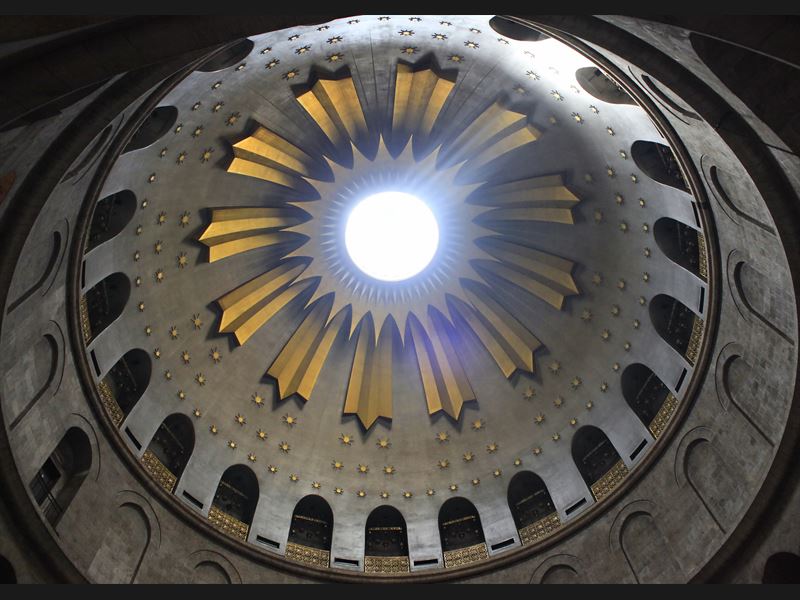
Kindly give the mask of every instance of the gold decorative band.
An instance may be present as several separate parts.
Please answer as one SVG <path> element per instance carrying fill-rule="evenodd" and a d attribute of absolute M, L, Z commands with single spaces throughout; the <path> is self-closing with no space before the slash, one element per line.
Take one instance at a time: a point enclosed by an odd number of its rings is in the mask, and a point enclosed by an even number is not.
<path fill-rule="evenodd" d="M 98 383 L 98 391 L 102 404 L 108 415 L 111 419 L 115 426 L 119 427 L 124 419 L 124 415 L 114 396 L 111 388 L 105 380 L 103 380 Z"/>
<path fill-rule="evenodd" d="M 158 458 L 152 451 L 146 450 L 141 459 L 142 464 L 150 474 L 167 492 L 172 493 L 177 482 L 177 478 Z"/>
<path fill-rule="evenodd" d="M 622 482 L 629 472 L 622 460 L 619 460 L 616 464 L 591 486 L 591 490 L 596 500 L 599 501 L 608 495 Z"/>
<path fill-rule="evenodd" d="M 249 529 L 249 525 L 239 520 L 216 507 L 212 506 L 209 512 L 208 518 L 211 524 L 219 530 L 233 537 L 246 541 Z"/>
<path fill-rule="evenodd" d="M 444 558 L 445 568 L 455 568 L 483 560 L 488 559 L 488 552 L 485 542 L 483 542 L 472 546 L 444 552 Z"/>
<path fill-rule="evenodd" d="M 285 557 L 290 560 L 301 563 L 317 567 L 322 567 L 327 568 L 330 564 L 330 553 L 327 551 L 298 544 L 290 542 L 287 542 Z"/>
<path fill-rule="evenodd" d="M 661 407 L 649 426 L 649 429 L 656 440 L 662 434 L 674 413 L 678 403 L 677 398 L 670 392 L 665 399 Z"/>
<path fill-rule="evenodd" d="M 523 545 L 528 545 L 536 542 L 548 536 L 554 531 L 561 527 L 561 522 L 557 512 L 554 512 L 526 526 L 519 530 L 520 540 Z"/>
<path fill-rule="evenodd" d="M 365 556 L 364 569 L 366 573 L 402 573 L 409 572 L 409 558 L 405 556 L 389 557 Z"/>

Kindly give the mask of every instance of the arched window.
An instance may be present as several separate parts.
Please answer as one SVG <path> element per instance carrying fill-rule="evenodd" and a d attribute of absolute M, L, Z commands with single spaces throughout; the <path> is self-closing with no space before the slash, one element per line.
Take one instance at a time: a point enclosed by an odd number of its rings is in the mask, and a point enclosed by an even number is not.
<path fill-rule="evenodd" d="M 365 572 L 400 572 L 409 570 L 408 547 L 406 524 L 402 515 L 395 507 L 384 505 L 374 509 L 367 518 L 365 534 Z"/>
<path fill-rule="evenodd" d="M 596 98 L 605 102 L 613 104 L 625 104 L 636 105 L 635 101 L 628 95 L 623 88 L 605 74 L 599 68 L 593 67 L 584 67 L 576 71 L 575 75 L 579 84 L 587 93 Z"/>
<path fill-rule="evenodd" d="M 488 557 L 481 521 L 477 509 L 468 499 L 456 497 L 448 500 L 441 506 L 438 517 L 438 522 L 441 542 L 444 555 L 445 568 L 451 568 Z"/>
<path fill-rule="evenodd" d="M 549 39 L 548 35 L 533 28 L 516 22 L 502 16 L 494 16 L 489 22 L 490 27 L 497 33 L 506 37 L 519 41 L 539 41 Z"/>
<path fill-rule="evenodd" d="M 130 283 L 126 275 L 118 272 L 107 276 L 88 291 L 85 296 L 85 302 L 86 320 L 89 328 L 84 330 L 84 339 L 86 343 L 95 338 L 109 325 L 120 316 L 130 296 Z"/>
<path fill-rule="evenodd" d="M 656 242 L 663 253 L 671 260 L 699 277 L 706 277 L 701 271 L 701 254 L 699 234 L 697 230 L 674 219 L 667 217 L 662 217 L 655 222 L 653 231 Z"/>
<path fill-rule="evenodd" d="M 557 514 L 551 497 L 543 480 L 537 475 L 529 471 L 523 471 L 516 474 L 511 480 L 508 487 L 507 500 L 523 545 L 536 541 L 560 525 L 560 521 Z"/>
<path fill-rule="evenodd" d="M 86 253 L 87 252 L 118 235 L 131 220 L 136 210 L 136 195 L 130 190 L 122 190 L 99 200 L 95 207 L 87 239 Z"/>
<path fill-rule="evenodd" d="M 666 145 L 650 141 L 636 140 L 631 147 L 631 154 L 638 168 L 644 172 L 650 178 L 658 182 L 675 188 L 681 191 L 688 192 L 689 190 L 677 161 L 671 149 Z"/>
<path fill-rule="evenodd" d="M 142 396 L 149 383 L 151 374 L 151 359 L 145 351 L 140 349 L 129 350 L 110 370 L 108 374 L 100 383 L 98 387 L 102 402 L 115 424 L 119 426 Z"/>
<path fill-rule="evenodd" d="M 660 336 L 678 352 L 693 364 L 696 359 L 698 340 L 692 338 L 695 331 L 699 332 L 702 323 L 693 311 L 676 299 L 668 295 L 660 294 L 652 299 L 649 304 L 649 314 L 654 327 Z"/>
<path fill-rule="evenodd" d="M 800 557 L 796 554 L 788 552 L 779 552 L 770 556 L 766 561 L 762 578 L 762 583 L 769 584 L 796 584 L 800 583 Z"/>
<path fill-rule="evenodd" d="M 242 39 L 232 45 L 201 65 L 197 70 L 203 72 L 212 72 L 224 69 L 238 63 L 248 56 L 254 46 L 254 42 L 248 39 Z"/>
<path fill-rule="evenodd" d="M 160 106 L 153 110 L 144 121 L 123 150 L 123 154 L 132 151 L 144 148 L 151 145 L 167 133 L 172 128 L 178 117 L 178 111 L 176 107 L 172 106 Z"/>
<path fill-rule="evenodd" d="M 599 500 L 611 492 L 627 473 L 627 469 L 618 453 L 604 432 L 596 427 L 587 425 L 580 428 L 573 437 L 571 449 L 573 459 L 582 477 L 591 490 L 596 500 Z"/>
<path fill-rule="evenodd" d="M 68 430 L 34 477 L 29 486 L 34 497 L 49 523 L 55 527 L 79 490 L 91 466 L 92 458 L 91 446 L 87 434 L 78 428 L 74 426 Z"/>
<path fill-rule="evenodd" d="M 214 497 L 209 513 L 209 519 L 214 526 L 227 534 L 240 539 L 246 541 L 259 498 L 259 486 L 256 476 L 250 468 L 244 465 L 235 465 L 228 468 L 222 476 Z"/>
<path fill-rule="evenodd" d="M 623 397 L 645 426 L 649 428 L 656 438 L 660 432 L 660 428 L 654 426 L 653 421 L 665 402 L 675 403 L 675 399 L 667 387 L 655 373 L 648 367 L 639 363 L 628 365 L 622 374 L 621 383 Z"/>
<path fill-rule="evenodd" d="M 328 502 L 318 495 L 308 495 L 301 499 L 297 504 L 293 512 L 288 541 L 292 543 L 308 547 L 315 548 L 329 552 L 331 548 L 333 524 L 333 514 Z"/>
<path fill-rule="evenodd" d="M 176 413 L 168 416 L 159 426 L 142 458 L 143 464 L 153 477 L 169 492 L 173 492 L 176 484 L 179 480 L 194 448 L 195 436 L 192 421 L 185 415 Z"/>

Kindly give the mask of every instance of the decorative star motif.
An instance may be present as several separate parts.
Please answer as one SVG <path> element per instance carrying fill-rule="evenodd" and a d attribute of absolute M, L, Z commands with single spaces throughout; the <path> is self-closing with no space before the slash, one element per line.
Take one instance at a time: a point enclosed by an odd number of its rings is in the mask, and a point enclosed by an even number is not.
<path fill-rule="evenodd" d="M 199 314 L 194 314 L 191 319 L 191 321 L 195 329 L 200 329 L 202 325 L 202 321 Z"/>
<path fill-rule="evenodd" d="M 532 453 L 537 456 L 540 455 L 542 451 L 540 447 L 535 447 L 532 449 Z"/>
<path fill-rule="evenodd" d="M 267 469 L 270 473 L 274 474 L 278 472 L 278 467 L 273 465 L 268 465 Z"/>
<path fill-rule="evenodd" d="M 253 453 L 248 453 L 248 460 L 250 460 L 252 462 L 256 462 L 256 455 Z"/>
<path fill-rule="evenodd" d="M 246 67 L 246 63 L 240 63 L 234 70 L 238 72 L 241 71 Z"/>
<path fill-rule="evenodd" d="M 635 174 L 631 174 L 630 177 L 632 182 L 634 183 L 638 183 L 638 176 Z"/>
<path fill-rule="evenodd" d="M 187 351 L 189 350 L 185 350 L 181 353 L 181 357 L 185 365 L 186 364 L 190 364 L 191 357 L 189 352 Z"/>
<path fill-rule="evenodd" d="M 298 68 L 294 68 L 282 74 L 282 78 L 285 80 L 289 80 L 294 78 L 298 76 L 300 72 Z"/>
<path fill-rule="evenodd" d="M 526 75 L 530 78 L 535 80 L 539 80 L 540 79 L 540 75 L 534 71 L 530 70 L 528 70 L 527 72 L 526 70 Z"/>
<path fill-rule="evenodd" d="M 519 458 L 515 458 L 513 462 L 514 467 L 518 467 L 522 465 L 522 460 Z"/>
<path fill-rule="evenodd" d="M 626 341 L 623 345 L 623 347 L 626 352 L 630 350 L 632 346 L 630 342 Z"/>
<path fill-rule="evenodd" d="M 463 61 L 464 57 L 460 55 L 455 54 L 448 56 L 448 60 L 452 62 L 459 63 Z"/>
<path fill-rule="evenodd" d="M 369 468 L 368 466 L 363 464 L 359 464 L 357 468 L 357 472 L 361 474 L 365 474 L 369 472 Z"/>
<path fill-rule="evenodd" d="M 265 68 L 270 69 L 271 69 L 280 64 L 280 60 L 275 58 L 268 62 L 265 66 Z"/>
<path fill-rule="evenodd" d="M 343 38 L 341 37 L 343 36 L 336 36 L 329 38 L 327 41 L 328 44 L 336 44 L 341 42 Z"/>
<path fill-rule="evenodd" d="M 614 316 L 618 316 L 620 313 L 620 308 L 618 305 L 614 304 L 613 304 L 611 308 L 611 314 Z"/>
<path fill-rule="evenodd" d="M 518 84 L 513 89 L 514 92 L 520 95 L 527 95 L 528 91 L 522 86 Z"/>
<path fill-rule="evenodd" d="M 145 308 L 145 303 L 143 302 L 139 302 L 137 306 L 138 310 L 141 312 L 143 312 Z"/>
<path fill-rule="evenodd" d="M 410 47 L 406 47 L 402 48 L 401 52 L 408 55 L 412 55 L 416 53 L 418 49 L 417 47 L 413 47 L 409 46 Z"/>
<path fill-rule="evenodd" d="M 615 134 L 615 133 L 612 127 L 607 127 L 606 130 L 609 135 L 614 136 Z"/>
<path fill-rule="evenodd" d="M 634 329 L 638 329 L 640 325 L 640 321 L 638 319 L 634 319 L 632 323 Z"/>
<path fill-rule="evenodd" d="M 615 171 L 611 166 L 607 166 L 606 168 L 606 172 L 608 177 L 613 178 L 616 176 L 616 172 Z"/>
<path fill-rule="evenodd" d="M 291 475 L 290 473 L 289 479 L 290 481 L 295 482 L 299 481 L 299 477 L 297 474 L 293 473 Z"/>
<path fill-rule="evenodd" d="M 213 85 L 212 83 L 211 89 L 214 90 L 218 89 L 222 84 L 222 81 L 216 81 Z"/>
<path fill-rule="evenodd" d="M 215 364 L 219 363 L 221 361 L 222 355 L 218 348 L 214 347 L 210 350 L 209 356 Z"/>
<path fill-rule="evenodd" d="M 148 326 L 145 327 L 145 332 L 147 336 L 150 336 L 152 332 L 152 327 L 148 325 Z"/>
<path fill-rule="evenodd" d="M 617 285 L 618 289 L 623 290 L 625 289 L 626 285 L 626 283 L 624 279 L 620 278 L 617 283 Z"/>
<path fill-rule="evenodd" d="M 356 24 L 360 22 L 359 19 L 350 19 L 352 20 L 348 20 L 347 23 L 348 25 L 352 25 Z"/>
<path fill-rule="evenodd" d="M 260 407 L 264 404 L 264 399 L 259 393 L 255 393 L 252 395 L 252 399 L 255 404 Z"/>
<path fill-rule="evenodd" d="M 474 28 L 470 28 L 469 31 L 474 34 L 480 34 L 481 32 L 481 30 L 473 27 Z"/>
<path fill-rule="evenodd" d="M 340 487 L 336 487 L 335 486 L 334 491 L 337 495 L 339 495 L 343 494 L 344 489 Z"/>
<path fill-rule="evenodd" d="M 239 414 L 235 414 L 235 421 L 241 426 L 245 425 L 246 423 L 246 419 L 243 415 Z"/>
<path fill-rule="evenodd" d="M 295 49 L 295 53 L 299 55 L 301 55 L 309 51 L 310 49 L 310 45 L 306 45 Z"/>
<path fill-rule="evenodd" d="M 594 211 L 594 221 L 598 224 L 599 224 L 603 221 L 604 217 L 603 212 L 599 209 Z"/>
<path fill-rule="evenodd" d="M 378 21 L 386 21 L 390 20 L 390 17 L 388 16 L 380 16 L 379 18 L 378 16 Z"/>
<path fill-rule="evenodd" d="M 298 423 L 298 422 L 297 418 L 287 414 L 282 417 L 282 421 L 288 426 L 291 428 L 292 427 Z"/>
<path fill-rule="evenodd" d="M 433 35 L 432 33 L 432 38 L 439 41 L 442 41 L 447 39 L 447 35 L 439 33 L 434 33 Z"/>
<path fill-rule="evenodd" d="M 157 217 L 157 224 L 160 225 L 164 224 L 166 221 L 167 216 L 166 212 L 162 211 L 161 211 Z"/>
<path fill-rule="evenodd" d="M 423 20 L 419 17 L 415 16 L 416 17 L 409 17 L 409 21 L 416 22 L 420 22 Z"/>
<path fill-rule="evenodd" d="M 236 112 L 232 113 L 227 117 L 225 122 L 227 127 L 228 126 L 233 126 L 241 116 L 239 112 Z"/>
<path fill-rule="evenodd" d="M 344 56 L 342 53 L 334 53 L 327 56 L 327 61 L 330 62 L 338 62 L 342 60 L 343 60 Z"/>
<path fill-rule="evenodd" d="M 445 469 L 449 467 L 449 460 L 447 459 L 442 459 L 437 462 L 437 466 L 441 469 Z"/>
<path fill-rule="evenodd" d="M 284 453 L 289 453 L 291 448 L 289 444 L 283 441 L 278 444 L 278 448 Z"/>
<path fill-rule="evenodd" d="M 169 148 L 166 147 L 162 148 L 159 154 L 159 157 L 162 158 L 166 156 L 168 149 Z"/>
<path fill-rule="evenodd" d="M 332 460 L 332 468 L 336 470 L 340 470 L 344 467 L 344 463 L 338 460 L 334 460 L 333 462 Z"/>
<path fill-rule="evenodd" d="M 617 205 L 622 205 L 624 202 L 624 197 L 622 194 L 618 193 L 616 194 L 615 195 L 615 201 Z"/>
<path fill-rule="evenodd" d="M 476 478 L 473 478 L 471 481 L 472 485 L 475 486 L 479 485 L 480 483 L 480 479 Z"/>
<path fill-rule="evenodd" d="M 392 446 L 388 438 L 382 438 L 378 440 L 376 445 L 381 449 L 388 449 Z"/>
<path fill-rule="evenodd" d="M 383 499 L 388 499 L 390 495 L 387 491 L 381 491 L 380 493 L 380 497 Z"/>
<path fill-rule="evenodd" d="M 159 348 L 155 348 L 153 353 L 155 358 L 159 360 L 161 356 L 161 352 Z"/>
<path fill-rule="evenodd" d="M 358 490 L 356 493 L 357 497 L 362 498 L 366 496 L 366 491 L 364 490 Z"/>
<path fill-rule="evenodd" d="M 467 47 L 471 49 L 477 49 L 479 48 L 479 44 L 472 41 L 465 41 L 464 44 Z"/>
<path fill-rule="evenodd" d="M 590 105 L 589 108 L 592 112 L 592 113 L 597 114 L 599 113 L 599 109 L 595 106 L 594 105 Z"/>
<path fill-rule="evenodd" d="M 557 101 L 562 101 L 565 99 L 564 98 L 559 92 L 555 90 L 551 90 L 550 95 Z"/>
<path fill-rule="evenodd" d="M 482 419 L 478 419 L 472 422 L 472 429 L 476 431 L 480 430 L 484 428 L 485 428 L 485 421 Z"/>
<path fill-rule="evenodd" d="M 623 150 L 619 150 L 619 154 L 621 158 L 627 160 L 628 156 L 627 157 L 627 152 Z"/>
<path fill-rule="evenodd" d="M 216 425 L 212 424 L 209 429 L 210 432 L 214 435 L 216 435 L 218 432 Z"/>
<path fill-rule="evenodd" d="M 396 471 L 395 467 L 391 465 L 387 465 L 383 467 L 383 470 L 384 474 L 389 475 L 393 475 Z"/>
<path fill-rule="evenodd" d="M 582 381 L 580 377 L 576 376 L 571 380 L 570 384 L 572 389 L 575 390 L 582 384 Z"/>
<path fill-rule="evenodd" d="M 426 493 L 428 496 L 432 496 L 435 495 L 435 490 L 431 488 L 426 489 Z"/>
<path fill-rule="evenodd" d="M 593 284 L 598 286 L 602 284 L 603 279 L 602 274 L 595 272 L 592 276 L 592 282 Z"/>
<path fill-rule="evenodd" d="M 578 424 L 577 418 L 574 417 L 569 420 L 569 424 L 574 427 Z"/>
<path fill-rule="evenodd" d="M 409 499 L 413 497 L 413 493 L 409 491 L 404 491 L 402 494 L 405 499 Z"/>
<path fill-rule="evenodd" d="M 171 339 L 177 339 L 179 336 L 179 334 L 177 326 L 172 325 L 169 330 L 169 334 Z"/>
<path fill-rule="evenodd" d="M 413 30 L 405 30 L 405 29 L 399 31 L 399 35 L 407 37 L 415 35 Z"/>
<path fill-rule="evenodd" d="M 553 403 L 555 407 L 560 408 L 563 404 L 563 399 L 561 396 L 557 396 L 554 400 Z"/>
<path fill-rule="evenodd" d="M 449 434 L 446 432 L 438 432 L 436 436 L 437 441 L 441 443 L 448 442 L 449 440 Z"/>
<path fill-rule="evenodd" d="M 235 441 L 231 440 L 229 440 L 227 445 L 228 445 L 229 448 L 234 449 L 237 447 L 237 443 Z"/>
<path fill-rule="evenodd" d="M 540 413 L 534 418 L 536 425 L 541 424 L 543 423 L 545 419 L 545 415 L 541 413 Z"/>
<path fill-rule="evenodd" d="M 179 268 L 184 268 L 188 263 L 188 258 L 185 252 L 181 252 L 177 257 L 177 263 Z"/>
<path fill-rule="evenodd" d="M 601 393 L 602 392 L 606 392 L 608 389 L 608 383 L 606 382 L 602 382 L 600 386 Z"/>
<path fill-rule="evenodd" d="M 353 439 L 350 435 L 342 433 L 339 437 L 340 442 L 344 445 L 348 446 L 352 444 Z"/>
<path fill-rule="evenodd" d="M 294 41 L 300 38 L 300 34 L 292 34 L 286 39 L 289 41 Z"/>
<path fill-rule="evenodd" d="M 463 459 L 465 462 L 469 462 L 473 460 L 474 459 L 474 455 L 472 452 L 468 451 L 463 454 Z"/>
<path fill-rule="evenodd" d="M 258 429 L 256 433 L 256 435 L 261 441 L 266 440 L 268 436 L 266 432 L 265 433 L 262 429 Z"/>
<path fill-rule="evenodd" d="M 205 163 L 209 161 L 211 158 L 214 151 L 214 149 L 209 147 L 209 148 L 204 149 L 204 150 L 201 155 L 201 162 Z"/>
<path fill-rule="evenodd" d="M 197 101 L 199 102 L 194 103 L 192 107 L 191 108 L 192 111 L 196 111 L 201 107 L 202 103 L 203 102 Z"/>
<path fill-rule="evenodd" d="M 581 314 L 581 318 L 582 320 L 587 322 L 591 320 L 592 318 L 592 314 L 591 310 L 587 309 L 583 309 Z"/>
<path fill-rule="evenodd" d="M 165 274 L 163 270 L 162 269 L 158 269 L 155 273 L 155 279 L 157 283 L 161 283 L 164 279 L 165 278 Z"/>
<path fill-rule="evenodd" d="M 183 125 L 184 124 L 180 123 L 175 127 L 174 132 L 175 134 L 179 133 L 182 129 Z"/>
<path fill-rule="evenodd" d="M 571 116 L 572 116 L 575 121 L 579 124 L 583 124 L 584 120 L 582 116 L 578 113 L 577 112 L 573 112 Z"/>
<path fill-rule="evenodd" d="M 499 445 L 495 442 L 492 442 L 487 445 L 486 449 L 488 453 L 494 453 L 499 449 Z"/>
<path fill-rule="evenodd" d="M 311 486 L 313 489 L 317 490 L 321 488 L 321 483 L 316 481 L 314 482 L 312 482 Z"/>
<path fill-rule="evenodd" d="M 552 436 L 553 441 L 558 441 L 560 438 L 560 434 L 556 432 Z"/>
<path fill-rule="evenodd" d="M 202 133 L 203 131 L 203 126 L 197 126 L 192 133 L 192 137 L 198 138 Z"/>
<path fill-rule="evenodd" d="M 176 161 L 176 164 L 180 165 L 179 166 L 183 165 L 187 156 L 187 152 L 183 151 L 178 154 Z"/>
<path fill-rule="evenodd" d="M 561 368 L 561 364 L 559 361 L 555 360 L 548 365 L 548 367 L 553 374 L 558 374 Z"/>
<path fill-rule="evenodd" d="M 172 379 L 172 376 L 171 371 L 168 370 L 164 372 L 165 379 L 170 380 Z"/>
<path fill-rule="evenodd" d="M 458 485 L 453 483 L 449 487 L 450 491 L 454 492 L 458 490 Z"/>
<path fill-rule="evenodd" d="M 608 341 L 611 335 L 610 331 L 607 329 L 603 329 L 600 335 L 602 340 L 604 341 Z"/>
<path fill-rule="evenodd" d="M 498 468 L 497 468 L 493 470 L 493 476 L 496 477 L 500 477 L 502 474 L 502 470 Z"/>
<path fill-rule="evenodd" d="M 533 387 L 529 385 L 525 391 L 523 393 L 523 397 L 524 399 L 529 401 L 533 399 L 536 395 L 536 391 Z"/>
<path fill-rule="evenodd" d="M 207 381 L 205 377 L 202 373 L 198 373 L 195 377 L 196 382 L 201 386 L 205 385 Z"/>

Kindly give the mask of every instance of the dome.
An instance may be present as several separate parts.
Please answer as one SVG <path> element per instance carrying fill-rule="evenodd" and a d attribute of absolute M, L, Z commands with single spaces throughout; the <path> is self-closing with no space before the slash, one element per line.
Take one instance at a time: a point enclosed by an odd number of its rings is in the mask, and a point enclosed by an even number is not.
<path fill-rule="evenodd" d="M 52 204 L 28 260 L 16 262 L 2 332 L 6 358 L 3 417 L 17 462 L 38 434 L 32 418 L 64 385 L 88 410 L 55 408 L 63 433 L 24 460 L 30 496 L 50 530 L 66 534 L 57 544 L 86 580 L 107 581 L 115 549 L 135 538 L 136 522 L 146 523 L 146 554 L 161 545 L 195 547 L 181 566 L 207 580 L 242 580 L 240 560 L 289 577 L 358 581 L 435 581 L 523 572 L 528 580 L 603 579 L 575 549 L 583 543 L 611 549 L 628 580 L 688 581 L 718 556 L 761 489 L 789 420 L 796 373 L 796 307 L 787 255 L 771 213 L 749 173 L 731 168 L 740 159 L 709 125 L 616 48 L 599 49 L 556 24 L 496 16 L 366 15 L 273 28 L 199 55 L 116 115 L 63 176 L 60 205 Z M 78 529 L 94 504 L 102 514 L 113 511 L 112 528 L 92 533 L 100 550 L 80 558 Z M 105 477 L 97 453 L 109 453 L 111 469 L 129 482 L 102 501 L 85 499 L 86 489 Z M 13 333 L 36 322 L 41 332 L 18 350 Z M 66 320 L 44 319 L 51 286 Z M 156 565 L 140 574 L 141 559 L 129 580 L 162 580 Z M 688 527 L 702 533 L 705 551 L 683 540 Z"/>

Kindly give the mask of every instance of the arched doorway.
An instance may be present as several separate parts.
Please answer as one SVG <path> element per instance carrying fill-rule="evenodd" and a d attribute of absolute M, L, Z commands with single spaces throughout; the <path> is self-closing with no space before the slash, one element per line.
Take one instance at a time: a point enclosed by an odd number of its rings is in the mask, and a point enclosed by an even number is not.
<path fill-rule="evenodd" d="M 624 478 L 627 474 L 628 470 L 617 451 L 603 431 L 593 426 L 583 426 L 576 433 L 573 439 L 571 448 L 573 459 L 583 479 L 590 488 L 595 499 L 599 501 L 610 493 Z"/>
<path fill-rule="evenodd" d="M 256 476 L 250 468 L 244 465 L 233 465 L 223 473 L 209 511 L 209 520 L 213 526 L 227 534 L 240 539 L 246 542 L 259 497 L 259 486 Z"/>
<path fill-rule="evenodd" d="M 649 304 L 649 314 L 654 327 L 659 335 L 672 347 L 692 364 L 696 362 L 703 322 L 695 313 L 680 301 L 666 294 L 659 294 L 652 299 Z"/>
<path fill-rule="evenodd" d="M 151 374 L 151 359 L 145 351 L 140 349 L 129 350 L 110 370 L 108 374 L 98 385 L 98 390 L 102 403 L 115 425 L 119 426 L 140 399 L 149 383 Z"/>
<path fill-rule="evenodd" d="M 628 366 L 623 373 L 621 379 L 622 394 L 626 402 L 656 438 L 661 434 L 672 413 L 677 405 L 677 399 L 658 376 L 648 367 L 639 363 L 635 363 Z"/>
<path fill-rule="evenodd" d="M 454 568 L 488 558 L 488 553 L 479 513 L 473 504 L 467 499 L 460 497 L 456 497 L 448 500 L 441 506 L 438 517 L 439 530 L 444 558 L 445 568 Z"/>
<path fill-rule="evenodd" d="M 161 486 L 169 492 L 173 492 L 193 451 L 195 439 L 194 429 L 191 420 L 185 415 L 176 413 L 168 416 L 160 425 L 143 455 L 141 460 L 145 467 Z"/>
<path fill-rule="evenodd" d="M 295 507 L 292 517 L 285 558 L 319 567 L 328 567 L 330 563 L 330 553 L 332 541 L 333 521 L 333 513 L 328 502 L 318 495 L 308 495 L 301 499 Z"/>
<path fill-rule="evenodd" d="M 522 471 L 514 476 L 509 483 L 507 495 L 507 500 L 523 545 L 533 543 L 546 536 L 559 527 L 561 523 L 548 490 L 541 477 L 529 471 Z"/>
<path fill-rule="evenodd" d="M 384 505 L 374 509 L 367 518 L 365 530 L 365 572 L 388 573 L 409 572 L 409 562 L 407 532 L 405 520 L 400 512 L 392 506 Z"/>

